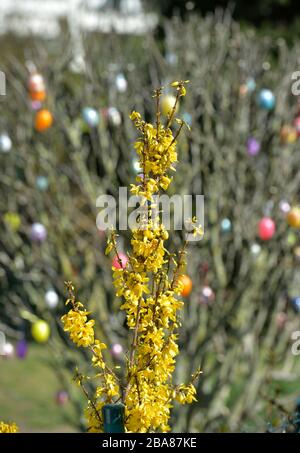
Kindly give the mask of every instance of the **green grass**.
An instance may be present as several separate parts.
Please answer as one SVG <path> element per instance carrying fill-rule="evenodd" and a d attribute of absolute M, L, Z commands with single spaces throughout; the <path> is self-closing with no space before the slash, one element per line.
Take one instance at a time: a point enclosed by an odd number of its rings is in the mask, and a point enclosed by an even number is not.
<path fill-rule="evenodd" d="M 0 358 L 0 420 L 9 421 L 14 421 L 19 425 L 21 432 L 67 432 L 76 431 L 78 424 L 76 412 L 71 402 L 67 402 L 64 406 L 57 405 L 55 398 L 56 392 L 61 389 L 61 385 L 54 371 L 47 362 L 49 351 L 46 346 L 31 344 L 29 348 L 28 354 L 24 361 L 17 358 L 9 359 Z"/>

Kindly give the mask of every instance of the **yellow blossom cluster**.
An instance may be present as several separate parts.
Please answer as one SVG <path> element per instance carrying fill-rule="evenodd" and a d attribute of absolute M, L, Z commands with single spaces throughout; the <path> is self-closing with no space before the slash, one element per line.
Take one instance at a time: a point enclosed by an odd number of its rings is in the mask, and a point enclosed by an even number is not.
<path fill-rule="evenodd" d="M 126 412 L 126 430 L 135 432 L 166 431 L 170 429 L 168 423 L 173 399 L 183 404 L 192 402 L 195 398 L 196 391 L 193 384 L 174 386 L 172 382 L 172 374 L 175 368 L 175 358 L 178 354 L 177 335 L 174 331 L 178 326 L 177 312 L 183 307 L 183 302 L 177 299 L 182 289 L 179 279 L 180 268 L 184 265 L 184 252 L 177 262 L 163 245 L 168 238 L 168 233 L 158 217 L 153 219 L 145 209 L 140 218 L 140 227 L 132 231 L 132 255 L 129 255 L 129 264 L 124 268 L 114 270 L 113 276 L 117 296 L 122 296 L 124 301 L 120 308 L 126 311 L 128 327 L 134 331 L 131 355 L 129 360 L 126 379 L 127 383 L 124 394 L 124 400 Z M 160 121 L 160 113 L 157 111 L 157 122 L 155 126 L 142 120 L 139 113 L 133 111 L 131 118 L 141 135 L 135 145 L 143 175 L 137 177 L 136 184 L 131 186 L 131 191 L 140 197 L 140 205 L 144 204 L 146 200 L 151 203 L 160 189 L 166 190 L 172 179 L 168 175 L 168 171 L 176 171 L 173 165 L 177 160 L 177 138 L 184 122 L 179 122 L 180 127 L 175 137 L 170 127 L 177 106 L 175 105 L 169 116 L 166 128 Z M 175 82 L 174 86 L 177 90 L 176 104 L 179 97 L 185 95 L 184 82 Z M 117 247 L 114 238 L 109 241 L 108 248 L 116 251 Z M 158 108 L 161 89 L 155 93 Z M 169 269 L 173 263 L 173 276 L 171 279 Z"/>
<path fill-rule="evenodd" d="M 74 287 L 71 282 L 66 282 L 69 297 L 66 302 L 66 305 L 71 304 L 71 309 L 61 318 L 65 331 L 69 332 L 71 340 L 79 347 L 87 347 L 91 350 L 92 356 L 91 360 L 94 367 L 100 370 L 96 376 L 99 383 L 96 387 L 95 393 L 91 399 L 88 393 L 84 386 L 84 382 L 85 377 L 79 374 L 75 378 L 77 384 L 81 386 L 88 399 L 88 406 L 85 412 L 88 422 L 88 430 L 91 432 L 100 432 L 103 430 L 102 409 L 103 405 L 112 402 L 114 398 L 120 394 L 119 382 L 115 374 L 106 365 L 103 357 L 102 350 L 106 349 L 106 345 L 95 338 L 94 326 L 95 322 L 93 319 L 88 320 L 89 313 L 84 308 L 82 302 L 76 301 Z"/>
<path fill-rule="evenodd" d="M 66 303 L 71 303 L 72 307 L 68 313 L 62 317 L 64 329 L 70 333 L 70 337 L 78 346 L 89 347 L 93 353 L 92 363 L 101 370 L 99 376 L 100 382 L 93 398 L 88 397 L 89 401 L 85 414 L 88 420 L 89 431 L 98 432 L 102 430 L 103 424 L 101 412 L 104 404 L 122 401 L 125 406 L 125 426 L 127 431 L 134 432 L 170 431 L 169 423 L 170 411 L 174 401 L 184 404 L 196 401 L 196 390 L 193 384 L 200 372 L 196 372 L 190 384 L 174 385 L 172 381 L 176 358 L 179 352 L 176 330 L 180 324 L 177 313 L 183 306 L 180 296 L 182 289 L 180 278 L 185 261 L 185 245 L 177 255 L 169 252 L 165 246 L 169 236 L 158 215 L 152 219 L 150 207 L 160 190 L 166 190 L 171 182 L 170 171 L 175 171 L 174 165 L 177 161 L 177 139 L 185 123 L 178 120 L 179 127 L 174 135 L 171 128 L 179 98 L 186 94 L 185 81 L 172 83 L 177 92 L 176 101 L 170 112 L 165 125 L 160 120 L 160 103 L 161 89 L 155 91 L 157 112 L 155 126 L 142 120 L 140 113 L 132 112 L 131 118 L 140 135 L 135 145 L 142 171 L 131 188 L 132 193 L 140 197 L 140 205 L 145 207 L 140 216 L 137 229 L 132 230 L 131 240 L 132 252 L 128 254 L 128 263 L 120 268 L 113 267 L 113 281 L 117 296 L 122 298 L 121 310 L 126 312 L 127 324 L 132 333 L 132 343 L 126 359 L 125 375 L 121 386 L 117 377 L 106 365 L 102 355 L 104 344 L 94 338 L 94 320 L 88 320 L 89 313 L 75 300 L 74 289 L 70 282 L 67 283 L 70 296 Z M 119 259 L 115 232 L 111 233 L 106 250 L 107 254 L 113 251 Z M 82 375 L 78 381 L 86 394 Z"/>
<path fill-rule="evenodd" d="M 12 423 L 8 424 L 1 421 L 0 422 L 0 433 L 17 433 L 19 430 L 18 425 L 17 427 L 16 423 Z"/>
<path fill-rule="evenodd" d="M 70 311 L 62 317 L 62 321 L 64 326 L 64 330 L 69 332 L 71 340 L 78 346 L 88 347 L 94 343 L 94 330 L 93 328 L 94 324 L 94 320 L 87 321 L 88 315 L 91 314 L 84 309 L 82 311 L 79 307 L 83 305 L 78 301 Z"/>

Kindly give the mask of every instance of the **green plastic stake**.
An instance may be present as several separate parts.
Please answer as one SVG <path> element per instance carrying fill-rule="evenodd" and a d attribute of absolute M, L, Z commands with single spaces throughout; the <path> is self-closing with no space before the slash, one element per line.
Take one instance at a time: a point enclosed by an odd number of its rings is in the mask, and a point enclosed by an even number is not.
<path fill-rule="evenodd" d="M 120 403 L 115 404 L 107 404 L 103 406 L 102 411 L 104 426 L 104 433 L 125 433 L 124 422 L 125 406 Z"/>

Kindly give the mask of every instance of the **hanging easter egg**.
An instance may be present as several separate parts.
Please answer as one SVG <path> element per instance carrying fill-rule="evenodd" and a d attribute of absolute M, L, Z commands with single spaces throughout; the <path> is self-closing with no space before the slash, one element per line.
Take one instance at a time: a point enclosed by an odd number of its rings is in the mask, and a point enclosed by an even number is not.
<path fill-rule="evenodd" d="M 44 81 L 43 77 L 39 74 L 38 73 L 34 73 L 29 77 L 28 84 L 29 95 L 32 101 L 36 101 L 43 102 L 46 98 L 46 90 Z"/>
<path fill-rule="evenodd" d="M 239 93 L 240 97 L 245 97 L 248 93 L 248 89 L 246 84 L 241 84 L 243 85 L 240 85 L 239 89 Z"/>
<path fill-rule="evenodd" d="M 22 340 L 19 340 L 16 346 L 16 353 L 18 358 L 23 359 L 26 357 L 28 350 L 28 345 L 25 339 L 20 339 Z"/>
<path fill-rule="evenodd" d="M 35 128 L 38 132 L 42 132 L 48 129 L 52 126 L 53 122 L 53 117 L 50 111 L 46 109 L 42 109 L 37 112 L 35 116 L 34 124 Z"/>
<path fill-rule="evenodd" d="M 4 220 L 7 225 L 14 231 L 17 232 L 21 225 L 21 219 L 19 215 L 17 213 L 13 212 L 6 212 L 4 215 Z"/>
<path fill-rule="evenodd" d="M 36 187 L 41 191 L 45 191 L 47 190 L 49 185 L 48 178 L 46 176 L 40 175 L 36 177 Z"/>
<path fill-rule="evenodd" d="M 300 313 L 300 296 L 296 296 L 296 297 L 291 298 L 291 303 L 294 309 L 297 313 Z"/>
<path fill-rule="evenodd" d="M 300 228 L 300 208 L 298 207 L 294 207 L 288 212 L 287 217 L 287 221 L 289 225 L 290 226 L 294 228 Z"/>
<path fill-rule="evenodd" d="M 171 95 L 164 95 L 163 97 L 162 95 L 160 106 L 161 104 L 161 111 L 164 116 L 167 117 L 171 112 L 174 107 L 176 100 L 175 96 Z M 176 108 L 176 112 L 177 112 L 179 104 L 177 102 Z"/>
<path fill-rule="evenodd" d="M 300 116 L 297 116 L 294 120 L 293 124 L 296 130 L 297 136 L 300 137 Z"/>
<path fill-rule="evenodd" d="M 177 64 L 178 62 L 178 55 L 177 57 L 176 53 L 172 52 L 167 52 L 165 56 L 166 60 L 169 64 L 173 66 Z"/>
<path fill-rule="evenodd" d="M 276 100 L 274 95 L 272 91 L 268 89 L 263 89 L 259 92 L 257 100 L 259 106 L 263 109 L 268 110 L 272 110 L 275 106 Z"/>
<path fill-rule="evenodd" d="M 118 92 L 123 93 L 127 90 L 127 85 L 128 87 L 127 81 L 123 73 L 120 73 L 116 75 L 115 82 L 116 88 Z"/>
<path fill-rule="evenodd" d="M 292 231 L 290 232 L 289 233 L 287 237 L 287 244 L 290 246 L 294 246 L 297 242 L 297 235 L 293 232 Z"/>
<path fill-rule="evenodd" d="M 121 268 L 125 269 L 126 265 L 127 265 L 128 259 L 127 255 L 121 252 L 122 253 L 118 253 L 118 255 L 119 256 L 115 255 L 112 261 L 112 267 L 116 268 L 117 269 L 121 269 Z"/>
<path fill-rule="evenodd" d="M 283 329 L 286 323 L 287 319 L 287 314 L 284 312 L 278 312 L 276 316 L 276 324 L 278 329 L 281 330 Z"/>
<path fill-rule="evenodd" d="M 295 259 L 300 262 L 300 246 L 296 246 L 298 247 L 295 247 L 294 252 Z"/>
<path fill-rule="evenodd" d="M 98 112 L 96 109 L 89 107 L 84 107 L 82 111 L 82 115 L 83 119 L 88 126 L 92 128 L 96 128 L 99 123 L 100 117 Z"/>
<path fill-rule="evenodd" d="M 2 355 L 3 354 L 5 358 L 12 358 L 14 355 L 14 351 L 15 353 L 14 347 L 11 343 L 7 342 L 3 345 L 2 351 Z"/>
<path fill-rule="evenodd" d="M 260 151 L 261 147 L 261 145 L 259 141 L 253 137 L 249 137 L 246 144 L 247 150 L 248 155 L 252 156 L 256 156 Z"/>
<path fill-rule="evenodd" d="M 37 92 L 45 90 L 45 84 L 44 79 L 42 75 L 38 73 L 34 73 L 32 74 L 31 74 L 28 80 L 28 90 L 31 92 Z"/>
<path fill-rule="evenodd" d="M 227 218 L 226 218 L 221 221 L 221 229 L 223 233 L 227 233 L 231 231 L 231 221 Z"/>
<path fill-rule="evenodd" d="M 203 286 L 200 297 L 199 302 L 206 305 L 207 304 L 214 301 L 215 297 L 214 291 L 213 291 L 211 287 L 207 286 Z"/>
<path fill-rule="evenodd" d="M 122 122 L 122 118 L 120 113 L 118 109 L 114 107 L 109 107 L 107 110 L 107 117 L 109 124 L 115 127 L 116 127 L 120 126 Z"/>
<path fill-rule="evenodd" d="M 269 71 L 271 69 L 271 65 L 269 61 L 265 61 L 262 63 L 262 67 L 263 71 Z"/>
<path fill-rule="evenodd" d="M 42 103 L 40 101 L 34 100 L 32 101 L 31 102 L 31 106 L 32 110 L 37 111 L 41 109 L 42 105 Z"/>
<path fill-rule="evenodd" d="M 254 78 L 249 77 L 246 81 L 246 85 L 247 89 L 249 92 L 253 92 L 256 88 L 256 83 L 254 79 Z"/>
<path fill-rule="evenodd" d="M 0 151 L 3 153 L 7 153 L 11 150 L 12 146 L 12 142 L 10 138 L 6 133 L 2 133 L 0 136 Z"/>
<path fill-rule="evenodd" d="M 60 390 L 56 393 L 55 397 L 56 403 L 60 406 L 62 406 L 69 402 L 69 395 L 67 391 L 65 390 Z"/>
<path fill-rule="evenodd" d="M 250 250 L 251 250 L 251 254 L 254 256 L 258 256 L 260 254 L 261 250 L 261 246 L 259 244 L 255 243 L 253 245 L 252 243 Z"/>
<path fill-rule="evenodd" d="M 117 343 L 114 343 L 111 348 L 111 352 L 112 356 L 116 358 L 120 357 L 120 356 L 123 352 L 123 348 L 121 344 Z"/>
<path fill-rule="evenodd" d="M 31 239 L 36 242 L 44 242 L 47 236 L 47 231 L 43 224 L 39 223 L 33 223 L 31 227 L 30 234 Z"/>
<path fill-rule="evenodd" d="M 187 122 L 187 125 L 191 127 L 192 125 L 192 115 L 188 112 L 184 112 L 182 115 L 183 122 L 184 120 L 186 124 Z"/>
<path fill-rule="evenodd" d="M 45 343 L 49 339 L 50 333 L 50 329 L 49 325 L 46 321 L 42 320 L 38 320 L 33 323 L 31 329 L 31 334 L 34 340 L 39 343 Z"/>
<path fill-rule="evenodd" d="M 280 134 L 281 142 L 284 144 L 291 144 L 296 142 L 297 138 L 297 132 L 295 128 L 289 125 L 285 125 L 281 127 Z"/>
<path fill-rule="evenodd" d="M 182 288 L 181 292 L 180 294 L 184 297 L 188 297 L 192 290 L 192 281 L 190 277 L 184 274 L 183 274 L 179 276 L 178 281 L 181 284 Z"/>
<path fill-rule="evenodd" d="M 264 241 L 269 240 L 274 236 L 276 229 L 274 221 L 269 217 L 263 217 L 260 221 L 258 225 L 258 234 L 260 238 L 260 239 Z"/>
<path fill-rule="evenodd" d="M 142 170 L 139 159 L 138 158 L 134 158 L 132 161 L 132 165 L 133 169 L 136 173 L 138 173 L 142 172 Z"/>
<path fill-rule="evenodd" d="M 58 294 L 53 289 L 49 289 L 45 294 L 45 302 L 48 308 L 50 309 L 54 309 L 58 305 L 59 299 Z"/>
<path fill-rule="evenodd" d="M 30 95 L 31 101 L 36 102 L 36 101 L 40 103 L 41 106 L 41 104 L 46 98 L 46 91 L 45 90 L 39 91 L 30 92 Z"/>
<path fill-rule="evenodd" d="M 283 215 L 285 215 L 290 211 L 291 207 L 287 200 L 281 200 L 279 206 L 280 210 Z"/>

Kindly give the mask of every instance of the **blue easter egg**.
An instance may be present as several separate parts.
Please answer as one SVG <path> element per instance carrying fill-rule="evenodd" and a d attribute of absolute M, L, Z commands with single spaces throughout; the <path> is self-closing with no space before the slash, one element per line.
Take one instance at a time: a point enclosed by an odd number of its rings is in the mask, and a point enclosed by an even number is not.
<path fill-rule="evenodd" d="M 99 113 L 94 108 L 86 107 L 82 110 L 82 116 L 86 124 L 90 127 L 95 127 L 98 125 L 100 117 L 99 118 Z"/>
<path fill-rule="evenodd" d="M 249 92 L 253 92 L 254 91 L 256 87 L 256 83 L 254 79 L 252 78 L 248 78 L 246 81 L 246 85 Z"/>
<path fill-rule="evenodd" d="M 184 121 L 190 126 L 192 126 L 192 115 L 190 113 L 186 112 L 184 112 L 182 116 L 183 121 Z"/>
<path fill-rule="evenodd" d="M 291 300 L 292 305 L 295 310 L 299 313 L 300 313 L 300 296 L 295 296 L 297 297 L 293 297 Z"/>
<path fill-rule="evenodd" d="M 257 101 L 258 101 L 258 105 L 262 108 L 266 110 L 271 110 L 275 107 L 275 103 L 276 103 L 275 97 L 272 91 L 268 89 L 262 89 L 259 93 Z"/>
<path fill-rule="evenodd" d="M 41 176 L 37 176 L 36 181 L 36 185 L 38 189 L 42 191 L 46 191 L 47 190 L 49 185 L 48 178 L 44 176 L 40 175 Z"/>
<path fill-rule="evenodd" d="M 222 232 L 226 233 L 230 231 L 231 229 L 231 221 L 227 218 L 226 218 L 221 221 L 221 228 Z"/>

